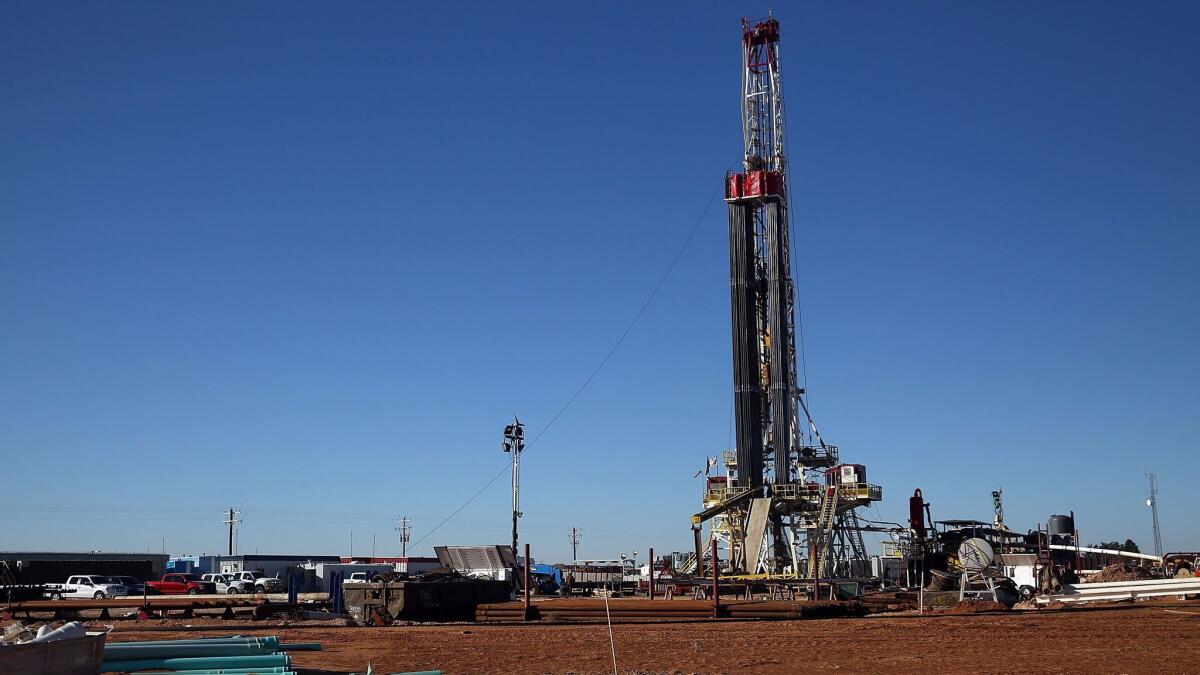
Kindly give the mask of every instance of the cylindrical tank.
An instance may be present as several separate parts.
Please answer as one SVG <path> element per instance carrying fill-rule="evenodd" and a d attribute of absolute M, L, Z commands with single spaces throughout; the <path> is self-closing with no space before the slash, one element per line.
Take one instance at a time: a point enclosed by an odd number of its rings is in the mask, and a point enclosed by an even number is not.
<path fill-rule="evenodd" d="M 1048 530 L 1050 535 L 1073 535 L 1075 530 L 1072 516 L 1066 515 L 1051 515 L 1048 522 Z"/>
<path fill-rule="evenodd" d="M 921 490 L 918 488 L 910 498 L 909 503 L 910 512 L 909 519 L 909 525 L 918 540 L 924 540 L 926 536 L 925 517 L 924 508 L 925 504 L 923 499 Z"/>

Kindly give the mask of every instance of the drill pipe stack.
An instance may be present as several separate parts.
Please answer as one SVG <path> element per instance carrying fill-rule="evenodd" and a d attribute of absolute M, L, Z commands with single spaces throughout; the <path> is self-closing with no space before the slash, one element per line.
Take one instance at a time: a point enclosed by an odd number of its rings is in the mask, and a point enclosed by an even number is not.
<path fill-rule="evenodd" d="M 718 607 L 706 600 L 663 600 L 629 599 L 609 600 L 606 608 L 604 599 L 587 599 L 557 600 L 533 603 L 528 610 L 519 602 L 480 604 L 476 611 L 476 622 L 567 621 L 605 621 L 609 616 L 614 621 L 633 619 L 691 620 L 721 618 L 764 619 L 796 619 L 862 615 L 866 611 L 860 603 L 852 601 L 808 601 L 734 600 L 722 602 Z"/>

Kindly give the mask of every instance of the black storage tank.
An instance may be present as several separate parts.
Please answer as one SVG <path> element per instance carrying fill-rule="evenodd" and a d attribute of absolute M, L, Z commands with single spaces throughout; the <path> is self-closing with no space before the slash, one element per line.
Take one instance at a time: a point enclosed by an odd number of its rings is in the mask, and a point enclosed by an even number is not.
<path fill-rule="evenodd" d="M 1048 522 L 1048 530 L 1050 535 L 1074 535 L 1074 528 L 1073 517 L 1069 515 L 1051 515 Z"/>

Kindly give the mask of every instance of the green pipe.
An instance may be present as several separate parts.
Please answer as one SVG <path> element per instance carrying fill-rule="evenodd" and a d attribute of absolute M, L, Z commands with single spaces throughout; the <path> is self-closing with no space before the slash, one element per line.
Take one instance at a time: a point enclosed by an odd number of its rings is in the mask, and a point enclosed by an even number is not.
<path fill-rule="evenodd" d="M 220 644 L 195 644 L 133 645 L 125 646 L 118 644 L 106 645 L 104 651 L 104 659 L 110 661 L 133 659 L 173 658 L 190 657 L 218 657 L 268 655 L 278 651 L 274 646 L 263 644 L 218 643 Z"/>
<path fill-rule="evenodd" d="M 280 651 L 321 651 L 321 643 L 317 642 L 311 642 L 307 643 L 280 643 L 277 648 Z"/>
<path fill-rule="evenodd" d="M 285 654 L 278 655 L 207 657 L 193 658 L 189 657 L 177 658 L 130 659 L 118 660 L 107 660 L 102 663 L 101 672 L 130 672 L 150 670 L 243 669 L 250 669 L 262 667 L 291 666 L 291 657 Z"/>

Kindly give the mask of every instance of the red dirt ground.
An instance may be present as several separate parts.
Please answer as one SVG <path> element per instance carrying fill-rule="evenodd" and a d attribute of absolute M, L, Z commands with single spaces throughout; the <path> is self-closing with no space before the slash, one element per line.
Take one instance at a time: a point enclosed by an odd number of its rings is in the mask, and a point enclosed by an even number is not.
<path fill-rule="evenodd" d="M 1099 608 L 1027 611 L 977 615 L 876 615 L 863 618 L 769 622 L 747 621 L 618 624 L 613 627 L 620 673 L 790 673 L 816 671 L 913 673 L 923 672 L 1022 673 L 1040 672 L 1123 673 L 1191 672 L 1200 670 L 1200 602 L 1170 601 Z M 309 673 L 364 673 L 369 660 L 376 673 L 436 669 L 449 673 L 612 673 L 607 628 L 602 624 L 576 625 L 442 625 L 342 628 L 333 627 L 257 629 L 244 625 L 237 630 L 243 634 L 277 634 L 287 641 L 320 641 L 325 651 L 294 653 L 296 668 Z M 209 632 L 149 632 L 121 624 L 110 641 L 201 637 Z"/>

